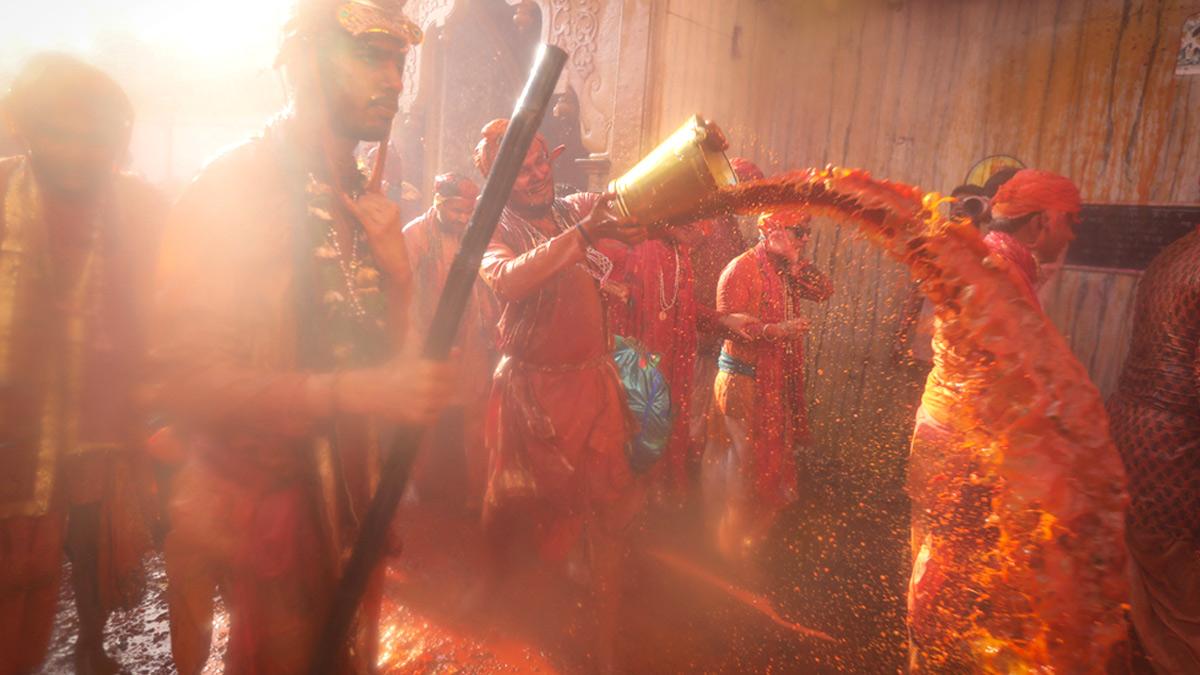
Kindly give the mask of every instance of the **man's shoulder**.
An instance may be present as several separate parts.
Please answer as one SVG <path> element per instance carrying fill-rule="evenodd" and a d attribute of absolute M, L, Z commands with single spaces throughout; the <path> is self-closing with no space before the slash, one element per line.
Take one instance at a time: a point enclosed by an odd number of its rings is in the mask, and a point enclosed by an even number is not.
<path fill-rule="evenodd" d="M 185 193 L 203 192 L 212 189 L 246 189 L 277 176 L 280 169 L 279 159 L 265 136 L 257 135 L 220 150 L 203 166 L 187 189 Z"/>
<path fill-rule="evenodd" d="M 167 228 L 169 238 L 184 237 L 188 245 L 196 245 L 200 242 L 252 251 L 267 249 L 287 232 L 287 223 L 296 212 L 293 207 L 293 196 L 286 183 L 277 150 L 268 139 L 256 137 L 223 151 L 207 163 L 170 209 Z"/>
<path fill-rule="evenodd" d="M 1150 262 L 1143 276 L 1143 283 L 1160 287 L 1175 286 L 1193 293 L 1200 291 L 1200 225 L 1198 228 L 1171 243 Z"/>
<path fill-rule="evenodd" d="M 0 158 L 0 174 L 6 175 L 10 173 L 25 160 L 25 156 L 21 154 Z"/>
<path fill-rule="evenodd" d="M 755 247 L 742 252 L 736 256 L 726 265 L 725 270 L 728 273 L 746 273 L 751 270 L 757 270 L 758 264 Z"/>
<path fill-rule="evenodd" d="M 161 190 L 143 177 L 133 173 L 123 172 L 117 175 L 116 181 L 117 187 L 122 197 L 137 207 L 145 207 L 156 208 L 165 207 L 166 199 Z"/>
<path fill-rule="evenodd" d="M 424 233 L 430 227 L 430 216 L 429 212 L 425 212 L 414 218 L 402 227 L 402 232 L 406 235 L 416 235 Z"/>

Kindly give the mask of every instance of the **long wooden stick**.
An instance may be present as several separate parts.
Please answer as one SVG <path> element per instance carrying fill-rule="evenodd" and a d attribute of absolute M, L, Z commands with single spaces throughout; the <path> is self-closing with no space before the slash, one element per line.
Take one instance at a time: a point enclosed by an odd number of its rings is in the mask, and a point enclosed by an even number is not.
<path fill-rule="evenodd" d="M 541 123 L 567 58 L 566 52 L 554 46 L 543 45 L 515 110 L 458 251 L 453 261 L 424 345 L 423 357 L 442 361 L 448 358 L 462 315 L 477 278 L 480 264 L 528 151 Z M 383 469 L 379 486 L 361 525 L 360 531 L 336 593 L 330 615 L 316 650 L 310 674 L 327 675 L 335 671 L 342 648 L 371 575 L 382 558 L 389 528 L 406 484 L 424 429 L 405 427 L 399 430 Z"/>

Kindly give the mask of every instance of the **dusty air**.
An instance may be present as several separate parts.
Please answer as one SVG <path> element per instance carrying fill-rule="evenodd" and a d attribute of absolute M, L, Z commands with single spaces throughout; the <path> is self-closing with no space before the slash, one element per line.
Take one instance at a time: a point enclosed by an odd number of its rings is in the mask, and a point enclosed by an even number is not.
<path fill-rule="evenodd" d="M 1200 673 L 1200 170 L 1200 7 L 1184 0 L 958 0 L 169 0 L 87 1 L 0 9 L 0 675 L 246 675 L 730 673 Z"/>

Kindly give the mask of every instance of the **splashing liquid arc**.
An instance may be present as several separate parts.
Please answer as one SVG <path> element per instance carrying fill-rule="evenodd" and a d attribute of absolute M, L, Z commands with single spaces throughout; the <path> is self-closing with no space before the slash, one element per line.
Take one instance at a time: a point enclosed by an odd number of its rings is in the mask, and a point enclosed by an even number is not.
<path fill-rule="evenodd" d="M 990 257 L 980 234 L 966 222 L 951 220 L 941 214 L 942 197 L 908 185 L 875 179 L 864 171 L 831 167 L 801 171 L 722 189 L 698 217 L 728 213 L 749 214 L 789 207 L 805 207 L 814 215 L 849 224 L 908 268 L 922 291 L 936 305 L 947 338 L 980 368 L 953 423 L 967 441 L 960 451 L 971 454 L 979 469 L 975 479 L 991 488 L 989 523 L 997 535 L 985 538 L 989 550 L 975 552 L 952 564 L 966 565 L 980 600 L 964 622 L 963 634 L 946 637 L 965 642 L 979 668 L 993 672 L 1094 672 L 1102 669 L 1111 647 L 1125 637 L 1124 609 L 1127 598 L 1123 517 L 1126 500 L 1124 471 L 1109 435 L 1102 397 L 1060 334 L 1014 283 L 1004 261 Z M 953 509 L 955 494 L 934 495 L 934 508 Z"/>

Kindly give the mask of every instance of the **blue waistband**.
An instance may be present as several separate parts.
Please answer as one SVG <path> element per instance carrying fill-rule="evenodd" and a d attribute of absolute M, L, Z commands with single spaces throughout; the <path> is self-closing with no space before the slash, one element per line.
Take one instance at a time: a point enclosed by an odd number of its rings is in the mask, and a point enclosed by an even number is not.
<path fill-rule="evenodd" d="M 722 350 L 718 359 L 718 369 L 723 372 L 751 377 L 755 377 L 756 371 L 754 366 L 750 364 L 731 356 Z"/>

